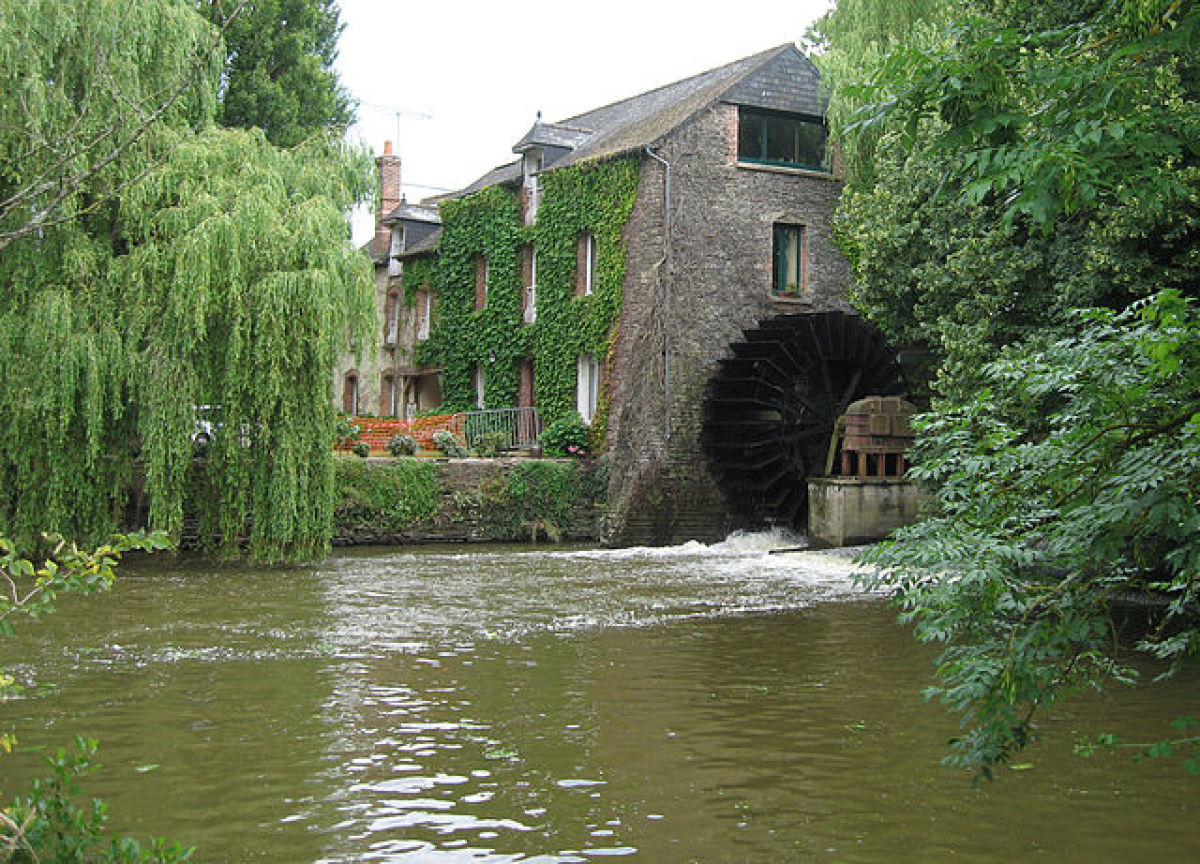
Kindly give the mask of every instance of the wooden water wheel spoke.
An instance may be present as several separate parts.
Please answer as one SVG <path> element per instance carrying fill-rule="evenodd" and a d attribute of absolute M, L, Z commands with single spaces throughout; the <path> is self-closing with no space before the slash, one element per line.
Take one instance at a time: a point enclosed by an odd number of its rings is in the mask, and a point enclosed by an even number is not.
<path fill-rule="evenodd" d="M 731 347 L 731 355 L 722 361 L 710 385 L 702 438 L 709 458 L 730 502 L 746 525 L 797 524 L 806 511 L 806 477 L 823 469 L 836 419 L 851 401 L 869 394 L 887 395 L 896 391 L 900 378 L 899 366 L 878 331 L 857 317 L 838 312 L 778 316 L 763 322 Z"/>

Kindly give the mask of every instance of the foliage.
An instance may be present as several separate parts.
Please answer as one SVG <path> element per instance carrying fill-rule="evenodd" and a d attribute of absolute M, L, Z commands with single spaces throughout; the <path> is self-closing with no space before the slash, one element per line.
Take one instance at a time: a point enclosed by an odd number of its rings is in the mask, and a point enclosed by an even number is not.
<path fill-rule="evenodd" d="M 0 247 L 6 254 L 33 255 L 30 247 L 10 251 L 7 246 L 17 239 L 37 239 L 39 254 L 47 259 L 66 258 L 82 277 L 98 266 L 92 236 L 54 231 L 58 226 L 86 217 L 104 224 L 111 216 L 112 202 L 151 165 L 165 156 L 173 140 L 170 130 L 202 127 L 213 115 L 220 64 L 216 50 L 220 36 L 185 4 L 163 0 L 133 4 L 117 0 L 79 0 L 66 15 L 60 0 L 0 0 L 0 169 Z"/>
<path fill-rule="evenodd" d="M 965 732 L 953 745 L 951 760 L 987 774 L 1036 736 L 1035 711 L 1080 686 L 1130 678 L 1111 619 L 1114 601 L 1126 593 L 1164 598 L 1168 608 L 1140 646 L 1175 667 L 1194 652 L 1198 487 L 1196 313 L 1188 301 L 1200 279 L 1200 54 L 1200 7 L 1167 0 L 983 0 L 956 5 L 928 3 L 908 38 L 885 41 L 858 66 L 844 52 L 859 38 L 834 8 L 830 50 L 841 65 L 833 114 L 849 170 L 835 229 L 855 271 L 851 301 L 897 342 L 928 345 L 939 363 L 934 410 L 924 419 L 914 473 L 929 489 L 935 505 L 931 517 L 870 557 L 885 569 L 874 584 L 890 587 L 921 638 L 945 643 L 935 692 L 964 718 Z M 847 6 L 874 21 L 890 14 L 883 0 L 859 0 Z"/>
<path fill-rule="evenodd" d="M 435 516 L 441 497 L 441 490 L 433 463 L 411 459 L 401 459 L 394 462 L 366 462 L 356 459 L 338 459 L 335 463 L 335 491 L 334 516 L 340 528 L 366 527 L 375 532 L 395 532 L 402 531 Z"/>
<path fill-rule="evenodd" d="M 76 780 L 92 768 L 96 742 L 79 739 L 74 755 L 61 750 L 46 760 L 53 776 L 34 782 L 28 794 L 19 797 L 0 812 L 0 861 L 101 862 L 183 861 L 191 852 L 157 838 L 148 850 L 129 838 L 105 839 L 103 833 L 107 816 L 106 805 L 95 799 L 86 810 L 73 803 L 80 790 Z M 39 566 L 20 555 L 11 540 L 0 538 L 0 636 L 11 637 L 16 617 L 37 618 L 53 611 L 56 598 L 63 593 L 90 594 L 108 589 L 114 581 L 116 565 L 124 552 L 136 549 L 149 551 L 167 548 L 166 536 L 141 534 L 116 537 L 90 552 L 58 539 L 49 557 Z M 18 690 L 10 676 L 0 672 L 0 697 Z M 11 752 L 16 739 L 8 733 L 0 736 L 0 752 Z"/>
<path fill-rule="evenodd" d="M 340 83 L 334 65 L 337 55 L 337 42 L 343 28 L 336 0 L 203 0 L 197 5 L 214 24 L 224 27 L 225 54 L 219 120 L 225 126 L 249 129 L 255 127 L 262 129 L 271 143 L 283 147 L 293 147 L 312 136 L 345 129 L 354 121 L 354 108 L 350 96 Z"/>
<path fill-rule="evenodd" d="M 1100 750 L 1135 750 L 1134 759 L 1151 759 L 1172 758 L 1180 749 L 1191 754 L 1183 763 L 1185 770 L 1192 776 L 1200 776 L 1200 720 L 1193 716 L 1180 716 L 1169 724 L 1175 736 L 1152 742 L 1129 742 L 1112 733 L 1101 734 L 1093 740 L 1077 743 L 1075 753 L 1085 758 L 1090 757 Z"/>
<path fill-rule="evenodd" d="M 507 431 L 498 429 L 485 432 L 479 436 L 476 448 L 480 456 L 486 458 L 493 458 L 499 455 L 509 443 L 510 435 Z"/>
<path fill-rule="evenodd" d="M 438 298 L 438 319 L 419 355 L 421 361 L 442 363 L 444 408 L 453 411 L 475 409 L 474 372 L 477 366 L 485 369 L 488 408 L 515 404 L 520 360 L 528 354 L 529 330 L 521 326 L 520 309 L 521 279 L 520 248 L 525 239 L 517 197 L 508 189 L 491 186 L 466 198 L 442 202 L 439 209 L 444 222 L 436 268 L 435 288 Z M 485 308 L 475 310 L 476 261 L 481 255 L 486 262 L 488 284 Z"/>
<path fill-rule="evenodd" d="M 411 435 L 399 434 L 394 436 L 388 441 L 387 448 L 393 457 L 413 456 L 416 452 L 417 442 Z"/>
<path fill-rule="evenodd" d="M 822 86 L 833 95 L 828 110 L 828 121 L 835 130 L 844 130 L 867 99 L 862 87 L 863 81 L 891 51 L 900 48 L 916 52 L 928 50 L 942 42 L 942 29 L 949 21 L 949 12 L 969 5 L 946 0 L 839 0 L 830 11 L 813 23 L 806 36 L 809 55 L 820 71 Z M 852 184 L 871 183 L 876 177 L 880 129 L 859 127 L 851 136 L 842 134 L 837 137 L 836 167 L 845 169 Z"/>
<path fill-rule="evenodd" d="M 61 538 L 47 536 L 42 539 L 50 543 L 51 553 L 40 567 L 21 555 L 12 540 L 0 536 L 0 613 L 0 636 L 9 637 L 13 635 L 12 620 L 19 616 L 36 619 L 53 611 L 56 598 L 63 593 L 90 594 L 110 588 L 115 578 L 115 568 L 123 553 L 131 550 L 154 551 L 168 548 L 168 539 L 165 535 L 140 533 L 114 536 L 111 541 L 91 551 L 85 551 Z"/>
<path fill-rule="evenodd" d="M 349 445 L 359 440 L 361 435 L 361 426 L 350 419 L 347 415 L 340 413 L 336 415 L 334 430 L 335 446 Z"/>
<path fill-rule="evenodd" d="M 837 130 L 852 161 L 861 152 L 871 157 L 872 169 L 852 170 L 838 221 L 839 238 L 855 269 L 852 301 L 898 340 L 928 342 L 943 360 L 944 392 L 970 392 L 973 371 L 1001 346 L 1043 330 L 1068 328 L 1072 309 L 1097 305 L 1119 308 L 1162 287 L 1193 291 L 1200 271 L 1195 251 L 1200 223 L 1200 168 L 1194 143 L 1200 135 L 1200 84 L 1196 48 L 1200 14 L 1195 6 L 1158 0 L 1099 0 L 1083 5 L 1055 0 L 1018 0 L 1002 4 L 970 4 L 936 44 L 897 45 L 834 98 L 857 107 L 853 121 Z"/>
<path fill-rule="evenodd" d="M 366 442 L 360 441 L 353 444 L 352 451 L 355 456 L 366 459 L 370 454 L 370 447 Z"/>
<path fill-rule="evenodd" d="M 545 427 L 539 437 L 545 453 L 549 456 L 583 455 L 588 445 L 590 430 L 577 412 L 569 412 Z"/>
<path fill-rule="evenodd" d="M 568 527 L 583 494 L 581 473 L 571 465 L 539 460 L 522 462 L 514 467 L 508 478 L 507 495 L 511 503 L 514 516 L 533 542 L 537 542 L 539 533 L 545 534 L 551 540 L 557 542 Z"/>
<path fill-rule="evenodd" d="M 0 862 L 55 862 L 61 864 L 92 862 L 99 864 L 128 864 L 181 862 L 189 859 L 193 851 L 156 837 L 147 849 L 130 837 L 105 838 L 104 832 L 108 817 L 106 804 L 94 798 L 86 808 L 74 803 L 80 792 L 78 779 L 84 777 L 97 767 L 94 761 L 97 745 L 94 740 L 78 738 L 74 754 L 61 748 L 45 760 L 52 773 L 49 777 L 34 781 L 30 792 L 15 799 L 0 815 Z"/>
<path fill-rule="evenodd" d="M 541 415 L 550 422 L 575 408 L 576 358 L 586 354 L 606 359 L 620 308 L 625 268 L 625 251 L 622 233 L 636 199 L 638 171 L 636 158 L 628 158 L 549 171 L 541 175 L 543 193 L 535 228 L 524 227 L 517 195 L 503 187 L 490 187 L 465 198 L 442 201 L 440 211 L 444 225 L 432 280 L 438 299 L 438 319 L 418 359 L 442 364 L 444 404 L 451 410 L 475 409 L 474 369 L 484 368 L 487 408 L 515 406 L 521 365 L 528 357 L 534 360 L 536 399 Z M 575 295 L 576 244 L 580 235 L 588 230 L 597 237 L 598 259 L 595 286 L 591 296 Z M 531 242 L 537 255 L 537 321 L 532 325 L 522 323 L 522 249 Z M 475 261 L 482 254 L 488 269 L 487 304 L 483 310 L 475 310 Z M 405 273 L 406 294 L 427 283 Z"/>
<path fill-rule="evenodd" d="M 469 454 L 467 448 L 454 433 L 448 430 L 441 430 L 433 434 L 433 443 L 444 456 L 455 458 L 466 458 Z"/>
<path fill-rule="evenodd" d="M 5 89 L 0 97 L 0 134 L 5 155 L 0 198 L 48 186 L 67 191 L 55 204 L 57 217 L 31 226 L 28 206 L 10 211 L 2 228 L 13 238 L 0 260 L 0 408 L 6 419 L 0 440 L 0 528 L 26 549 L 45 528 L 91 543 L 113 531 L 126 503 L 138 463 L 144 462 L 152 525 L 178 537 L 196 405 L 220 405 L 230 435 L 215 437 L 208 458 L 214 496 L 205 504 L 222 549 L 271 560 L 318 554 L 328 546 L 332 415 L 328 391 L 333 364 L 349 330 L 367 342 L 373 328 L 370 263 L 347 242 L 344 212 L 369 191 L 370 158 L 319 135 L 286 152 L 270 146 L 261 133 L 207 128 L 220 70 L 207 61 L 215 31 L 189 5 L 167 0 L 130 4 L 89 0 L 62 16 L 60 4 L 5 2 L 2 12 Z M 104 155 L 136 117 L 146 129 L 94 171 L 87 162 Z M 182 94 L 155 115 L 156 100 L 186 84 Z"/>
<path fill-rule="evenodd" d="M 1036 737 L 1035 712 L 1077 688 L 1138 677 L 1120 658 L 1112 610 L 1114 600 L 1152 593 L 1166 604 L 1136 647 L 1166 663 L 1169 676 L 1200 650 L 1200 375 L 1200 312 L 1177 292 L 1165 290 L 1119 314 L 1097 308 L 1079 316 L 1077 334 L 1044 344 L 1012 346 L 980 372 L 986 384 L 975 396 L 924 418 L 913 475 L 932 490 L 935 505 L 927 518 L 865 556 L 883 569 L 867 583 L 891 588 L 920 639 L 946 644 L 938 663 L 939 686 L 931 691 L 963 716 L 968 731 L 953 744 L 951 760 L 986 774 Z"/>
<path fill-rule="evenodd" d="M 576 510 L 592 489 L 587 475 L 574 464 L 539 460 L 529 460 L 518 463 L 505 477 L 498 472 L 484 479 L 478 489 L 456 494 L 455 505 L 460 518 L 476 522 L 489 539 L 513 541 L 528 540 L 535 542 L 543 536 L 557 543 L 570 527 Z"/>
<path fill-rule="evenodd" d="M 402 282 L 405 304 L 410 307 L 416 306 L 417 291 L 433 286 L 436 274 L 437 258 L 432 253 L 405 258 L 402 273 Z"/>
<path fill-rule="evenodd" d="M 627 157 L 613 161 L 587 164 L 542 173 L 543 194 L 534 233 L 538 270 L 538 319 L 534 327 L 537 403 L 543 418 L 550 423 L 575 409 L 577 358 L 590 354 L 603 364 L 607 362 L 621 308 L 626 264 L 626 251 L 623 233 L 636 200 L 639 172 L 636 158 Z M 597 261 L 592 295 L 575 295 L 576 243 L 585 231 L 595 235 L 597 243 Z M 603 418 L 607 415 L 608 397 L 602 393 L 595 420 L 596 438 L 603 442 Z"/>

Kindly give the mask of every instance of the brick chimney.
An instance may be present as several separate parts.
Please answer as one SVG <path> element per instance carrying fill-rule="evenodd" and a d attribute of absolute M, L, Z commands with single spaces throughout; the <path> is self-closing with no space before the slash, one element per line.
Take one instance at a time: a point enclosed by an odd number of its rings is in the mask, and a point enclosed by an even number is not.
<path fill-rule="evenodd" d="M 376 159 L 379 184 L 379 208 L 376 214 L 376 227 L 373 251 L 378 255 L 386 255 L 390 245 L 390 229 L 382 224 L 382 220 L 401 203 L 401 158 L 393 154 L 393 144 L 390 140 L 384 142 L 384 153 Z"/>

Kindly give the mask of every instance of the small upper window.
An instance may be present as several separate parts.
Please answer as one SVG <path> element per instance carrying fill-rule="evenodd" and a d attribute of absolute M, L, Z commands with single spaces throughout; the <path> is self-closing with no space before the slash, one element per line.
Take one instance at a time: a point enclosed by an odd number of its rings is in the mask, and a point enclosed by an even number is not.
<path fill-rule="evenodd" d="M 482 410 L 485 408 L 485 374 L 483 365 L 477 365 L 474 370 L 473 375 L 473 386 L 475 393 L 475 405 L 477 409 Z"/>
<path fill-rule="evenodd" d="M 742 161 L 828 171 L 827 131 L 824 122 L 819 118 L 806 115 L 767 111 L 740 106 L 738 128 L 738 160 Z"/>
<path fill-rule="evenodd" d="M 577 247 L 576 293 L 585 296 L 591 295 L 594 291 L 598 250 L 597 238 L 593 233 L 587 232 L 579 236 Z"/>
<path fill-rule="evenodd" d="M 343 411 L 346 415 L 355 416 L 358 412 L 358 377 L 356 372 L 350 371 L 344 376 L 343 387 Z"/>
<path fill-rule="evenodd" d="M 394 225 L 391 229 L 389 249 L 388 266 L 388 270 L 389 276 L 397 276 L 401 274 L 402 270 L 399 256 L 403 253 L 405 245 L 404 228 L 400 225 Z"/>
<path fill-rule="evenodd" d="M 481 255 L 475 257 L 476 292 L 475 293 L 475 310 L 483 310 L 487 304 L 488 282 L 488 263 L 485 256 Z"/>
<path fill-rule="evenodd" d="M 428 287 L 418 290 L 416 298 L 416 337 L 417 341 L 425 341 L 429 339 L 432 313 L 432 292 Z"/>
<path fill-rule="evenodd" d="M 794 299 L 800 298 L 806 292 L 807 264 L 807 239 L 804 227 L 799 225 L 775 224 L 773 235 L 773 274 L 772 293 L 775 297 Z"/>
<path fill-rule="evenodd" d="M 531 244 L 523 248 L 522 269 L 524 288 L 522 296 L 522 319 L 525 324 L 534 324 L 537 319 L 537 259 L 535 247 Z"/>

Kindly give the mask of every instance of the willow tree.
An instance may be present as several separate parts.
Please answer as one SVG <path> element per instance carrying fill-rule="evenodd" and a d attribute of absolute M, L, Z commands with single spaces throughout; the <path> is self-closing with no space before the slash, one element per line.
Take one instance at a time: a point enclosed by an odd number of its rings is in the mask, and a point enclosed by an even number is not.
<path fill-rule="evenodd" d="M 332 420 L 329 390 L 335 353 L 350 334 L 364 335 L 371 306 L 369 262 L 350 248 L 345 213 L 369 191 L 369 159 L 322 135 L 293 150 L 277 150 L 258 132 L 216 129 L 211 123 L 220 75 L 220 34 L 191 5 L 170 0 L 82 0 L 67 17 L 53 0 L 0 0 L 0 312 L 0 529 L 27 545 L 43 530 L 93 542 L 116 527 L 144 470 L 152 527 L 181 531 L 185 477 L 190 469 L 196 405 L 215 406 L 219 427 L 212 451 L 194 483 L 205 537 L 231 551 L 248 538 L 254 555 L 268 559 L 312 555 L 329 543 Z"/>
<path fill-rule="evenodd" d="M 346 209 L 368 191 L 369 160 L 320 137 L 288 152 L 271 146 L 260 131 L 211 130 L 180 145 L 171 159 L 123 196 L 121 211 L 123 233 L 131 250 L 114 261 L 112 285 L 117 325 L 137 361 L 129 382 L 139 407 L 138 427 L 153 495 L 151 524 L 177 533 L 181 524 L 184 480 L 190 464 L 194 405 L 211 406 L 215 434 L 208 454 L 206 482 L 196 501 L 206 525 L 232 552 L 239 537 L 248 536 L 256 557 L 311 555 L 324 549 L 331 535 L 332 429 L 334 416 L 330 393 L 333 366 L 350 333 L 368 334 L 374 319 L 370 262 L 347 241 Z"/>

